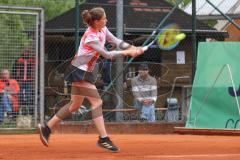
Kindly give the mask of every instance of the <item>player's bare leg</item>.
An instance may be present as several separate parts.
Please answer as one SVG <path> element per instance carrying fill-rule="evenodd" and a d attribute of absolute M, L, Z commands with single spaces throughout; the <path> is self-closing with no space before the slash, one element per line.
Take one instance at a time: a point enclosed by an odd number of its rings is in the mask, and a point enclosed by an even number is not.
<path fill-rule="evenodd" d="M 97 141 L 97 145 L 112 152 L 118 152 L 119 150 L 119 148 L 115 145 L 114 144 L 107 135 L 106 129 L 105 128 L 104 119 L 102 113 L 102 100 L 98 98 L 86 97 L 90 102 L 92 107 L 92 116 L 93 122 L 94 122 L 99 134 L 99 140 Z"/>
<path fill-rule="evenodd" d="M 71 97 L 71 101 L 60 109 L 54 117 L 48 121 L 48 123 L 43 125 L 39 124 L 38 125 L 38 129 L 40 134 L 40 138 L 42 142 L 45 146 L 48 146 L 49 144 L 49 136 L 50 138 L 52 128 L 56 125 L 62 120 L 70 115 L 71 115 L 71 113 L 76 111 L 81 105 L 84 99 L 84 96 L 76 95 L 72 95 Z"/>

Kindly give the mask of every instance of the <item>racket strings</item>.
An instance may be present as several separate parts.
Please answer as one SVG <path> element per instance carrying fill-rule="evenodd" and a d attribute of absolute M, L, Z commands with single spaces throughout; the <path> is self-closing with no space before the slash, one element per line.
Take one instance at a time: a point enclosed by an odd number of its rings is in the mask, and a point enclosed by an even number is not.
<path fill-rule="evenodd" d="M 165 27 L 165 28 L 160 31 L 156 38 L 157 38 L 158 45 L 160 48 L 164 50 L 168 50 L 172 49 L 178 45 L 179 41 L 175 38 L 180 32 L 179 26 L 175 24 L 172 24 Z"/>

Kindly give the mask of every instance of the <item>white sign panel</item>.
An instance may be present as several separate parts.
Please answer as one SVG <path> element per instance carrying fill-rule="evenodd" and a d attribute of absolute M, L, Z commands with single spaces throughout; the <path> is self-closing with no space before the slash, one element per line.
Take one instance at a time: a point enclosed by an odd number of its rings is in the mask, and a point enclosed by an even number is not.
<path fill-rule="evenodd" d="M 185 51 L 177 51 L 176 56 L 177 65 L 178 64 L 185 64 Z"/>

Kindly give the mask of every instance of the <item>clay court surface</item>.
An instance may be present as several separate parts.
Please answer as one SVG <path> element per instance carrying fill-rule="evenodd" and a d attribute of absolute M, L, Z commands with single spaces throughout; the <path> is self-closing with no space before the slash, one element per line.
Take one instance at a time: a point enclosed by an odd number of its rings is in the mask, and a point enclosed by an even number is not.
<path fill-rule="evenodd" d="M 205 136 L 183 135 L 110 135 L 114 141 L 122 150 L 118 153 L 111 153 L 96 147 L 96 135 L 90 134 L 54 134 L 51 138 L 51 143 L 49 147 L 44 147 L 41 143 L 37 134 L 30 135 L 0 135 L 0 159 L 13 160 L 87 160 L 159 160 L 224 160 L 240 160 L 240 137 L 236 136 Z"/>

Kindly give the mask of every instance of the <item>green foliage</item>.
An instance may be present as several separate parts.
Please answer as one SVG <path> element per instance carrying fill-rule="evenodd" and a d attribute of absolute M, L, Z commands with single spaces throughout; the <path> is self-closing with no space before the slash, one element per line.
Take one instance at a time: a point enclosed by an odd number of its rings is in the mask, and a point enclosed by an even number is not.
<path fill-rule="evenodd" d="M 13 62 L 15 62 L 11 60 L 15 59 L 16 55 L 20 55 L 19 54 L 21 50 L 24 46 L 29 46 L 31 43 L 31 39 L 26 34 L 26 28 L 24 24 L 22 22 L 22 17 L 18 15 L 0 14 L 0 29 L 1 27 L 0 34 L 0 55 L 2 59 L 0 66 L 2 68 L 6 68 L 11 69 Z M 6 62 L 5 60 L 6 57 Z"/>
<path fill-rule="evenodd" d="M 0 56 L 2 59 L 0 64 L 0 68 L 5 68 L 12 69 L 12 65 L 17 57 L 19 57 L 23 48 L 30 47 L 34 47 L 34 43 L 35 36 L 34 38 L 36 28 L 35 23 L 36 21 L 34 16 L 26 15 L 21 15 L 5 14 L 1 13 L 0 16 Z M 63 13 L 75 6 L 75 0 L 0 0 L 0 5 L 18 6 L 22 6 L 43 7 L 45 10 L 45 22 Z M 13 10 L 16 11 L 23 11 L 21 10 Z M 34 48 L 31 49 L 34 50 Z"/>
<path fill-rule="evenodd" d="M 213 27 L 218 23 L 217 20 L 208 20 L 204 22 L 206 24 L 211 27 Z"/>
<path fill-rule="evenodd" d="M 0 5 L 7 5 L 24 6 L 28 6 L 43 7 L 45 10 L 45 20 L 47 21 L 57 16 L 70 9 L 71 8 L 73 8 L 75 4 L 75 0 L 0 0 Z"/>
<path fill-rule="evenodd" d="M 180 5 L 181 9 L 183 7 L 185 7 L 192 1 L 190 0 L 183 0 L 181 4 Z M 172 4 L 173 5 L 174 5 L 180 0 L 165 0 L 168 2 Z"/>

